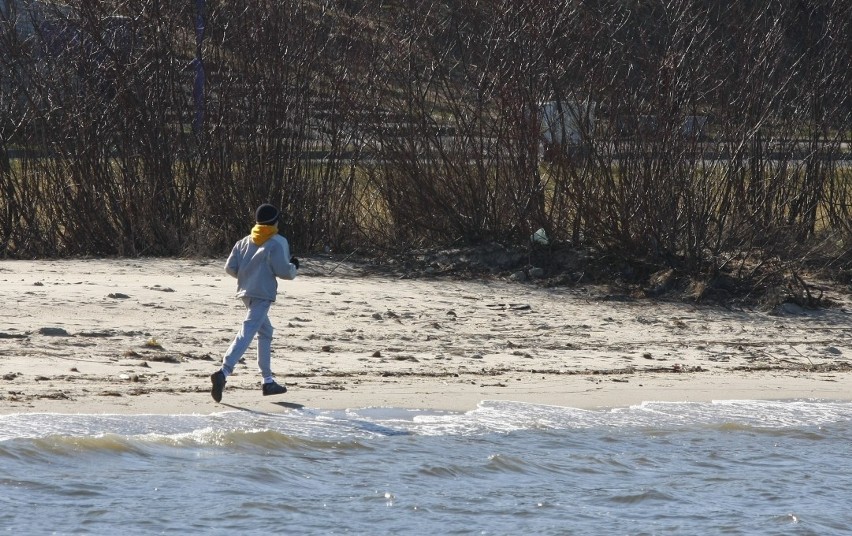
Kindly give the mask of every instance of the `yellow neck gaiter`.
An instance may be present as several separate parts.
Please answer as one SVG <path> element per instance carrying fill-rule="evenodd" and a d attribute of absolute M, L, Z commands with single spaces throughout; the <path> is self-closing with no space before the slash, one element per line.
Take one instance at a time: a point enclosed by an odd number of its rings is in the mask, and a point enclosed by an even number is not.
<path fill-rule="evenodd" d="M 251 235 L 252 242 L 259 247 L 278 232 L 276 225 L 267 225 L 257 224 L 252 228 Z"/>

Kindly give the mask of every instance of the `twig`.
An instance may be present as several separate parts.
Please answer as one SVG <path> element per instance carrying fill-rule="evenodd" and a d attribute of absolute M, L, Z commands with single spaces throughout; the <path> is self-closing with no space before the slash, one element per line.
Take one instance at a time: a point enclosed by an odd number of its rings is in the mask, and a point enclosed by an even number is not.
<path fill-rule="evenodd" d="M 327 275 L 331 275 L 339 266 L 345 262 L 353 255 L 358 252 L 358 248 L 355 248 L 352 252 L 345 257 L 332 268 L 327 274 Z"/>

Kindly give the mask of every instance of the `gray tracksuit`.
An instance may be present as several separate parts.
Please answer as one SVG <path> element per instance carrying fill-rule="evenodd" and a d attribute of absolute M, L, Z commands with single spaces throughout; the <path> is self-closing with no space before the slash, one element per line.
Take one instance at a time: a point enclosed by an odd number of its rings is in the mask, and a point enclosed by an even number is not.
<path fill-rule="evenodd" d="M 291 280 L 295 278 L 297 273 L 296 266 L 290 263 L 290 253 L 288 241 L 282 235 L 275 235 L 260 246 L 255 245 L 250 235 L 237 242 L 234 246 L 225 266 L 225 271 L 232 276 L 237 278 L 237 298 L 256 298 L 275 302 L 278 286 L 277 278 Z"/>
<path fill-rule="evenodd" d="M 290 262 L 289 244 L 283 236 L 276 234 L 259 246 L 252 241 L 251 235 L 247 236 L 236 243 L 225 265 L 225 271 L 237 279 L 237 297 L 242 299 L 247 309 L 247 314 L 239 331 L 224 356 L 222 369 L 226 376 L 230 375 L 253 339 L 257 335 L 257 366 L 266 381 L 272 381 L 271 360 L 271 347 L 273 328 L 268 318 L 268 313 L 271 303 L 276 300 L 278 284 L 277 278 L 292 280 L 296 277 L 297 271 L 296 266 Z"/>

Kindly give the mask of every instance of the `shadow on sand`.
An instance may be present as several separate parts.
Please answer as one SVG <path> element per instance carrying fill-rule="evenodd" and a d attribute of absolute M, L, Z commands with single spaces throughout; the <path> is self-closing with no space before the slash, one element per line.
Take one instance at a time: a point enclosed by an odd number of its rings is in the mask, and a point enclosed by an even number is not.
<path fill-rule="evenodd" d="M 274 414 L 237 405 L 221 402 L 221 405 L 232 409 L 255 414 L 273 416 Z M 295 410 L 303 410 L 305 405 L 289 402 L 276 402 L 274 404 L 286 409 Z"/>

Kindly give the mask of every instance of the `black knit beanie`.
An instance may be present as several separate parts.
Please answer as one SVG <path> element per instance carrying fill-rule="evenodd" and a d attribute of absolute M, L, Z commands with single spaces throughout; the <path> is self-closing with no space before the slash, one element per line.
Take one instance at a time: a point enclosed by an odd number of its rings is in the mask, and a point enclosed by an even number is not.
<path fill-rule="evenodd" d="M 256 223 L 264 225 L 272 225 L 277 222 L 280 214 L 278 209 L 274 206 L 270 204 L 261 204 L 256 211 Z"/>

